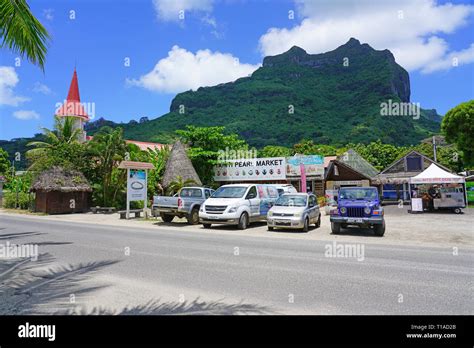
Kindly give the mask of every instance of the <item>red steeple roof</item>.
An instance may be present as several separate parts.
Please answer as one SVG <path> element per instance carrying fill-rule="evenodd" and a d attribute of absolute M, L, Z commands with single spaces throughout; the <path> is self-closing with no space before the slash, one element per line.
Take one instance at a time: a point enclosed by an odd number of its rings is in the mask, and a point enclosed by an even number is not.
<path fill-rule="evenodd" d="M 80 102 L 80 98 L 78 82 L 77 73 L 75 68 L 74 71 L 69 90 L 66 102 L 57 110 L 56 115 L 59 116 L 74 116 L 83 118 L 85 121 L 89 121 L 89 117 L 84 109 L 84 108 Z"/>

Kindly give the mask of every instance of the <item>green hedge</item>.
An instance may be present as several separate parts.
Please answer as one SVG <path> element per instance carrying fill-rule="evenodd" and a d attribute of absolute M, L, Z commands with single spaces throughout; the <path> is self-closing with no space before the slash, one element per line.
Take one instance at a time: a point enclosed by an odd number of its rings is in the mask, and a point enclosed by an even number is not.
<path fill-rule="evenodd" d="M 6 208 L 16 208 L 17 198 L 17 194 L 14 192 L 7 192 L 4 194 L 3 201 L 3 207 Z M 18 201 L 20 209 L 29 209 L 32 203 L 32 200 L 29 193 L 22 192 L 18 192 Z"/>

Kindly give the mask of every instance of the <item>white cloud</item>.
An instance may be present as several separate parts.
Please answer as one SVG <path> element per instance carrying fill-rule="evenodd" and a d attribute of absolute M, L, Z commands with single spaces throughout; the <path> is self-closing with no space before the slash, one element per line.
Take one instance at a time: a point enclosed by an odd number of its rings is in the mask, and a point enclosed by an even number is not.
<path fill-rule="evenodd" d="M 36 112 L 32 110 L 17 110 L 19 111 L 15 111 L 13 114 L 14 117 L 20 120 L 26 120 L 39 119 L 40 117 L 40 115 Z"/>
<path fill-rule="evenodd" d="M 44 95 L 48 95 L 52 94 L 52 92 L 50 88 L 46 85 L 39 82 L 36 82 L 34 85 L 33 90 L 34 92 L 44 94 Z"/>
<path fill-rule="evenodd" d="M 448 70 L 456 66 L 472 63 L 474 62 L 474 44 L 471 44 L 469 48 L 459 51 L 455 51 L 450 53 L 444 57 L 445 58 L 428 64 L 420 71 L 423 73 L 430 73 L 434 71 L 443 70 Z"/>
<path fill-rule="evenodd" d="M 137 79 L 127 79 L 127 84 L 143 87 L 147 89 L 160 92 L 173 93 L 182 92 L 191 89 L 195 90 L 200 87 L 205 86 L 211 86 L 221 83 L 230 82 L 242 77 L 247 76 L 257 69 L 260 65 L 241 64 L 238 59 L 230 54 L 215 52 L 208 50 L 199 50 L 195 54 L 177 46 L 173 46 L 167 57 L 160 60 L 155 66 L 153 70 Z"/>
<path fill-rule="evenodd" d="M 391 1 L 369 0 L 338 0 L 324 1 L 296 0 L 296 7 L 299 14 L 304 18 L 301 23 L 289 29 L 285 28 L 271 28 L 260 38 L 259 45 L 263 55 L 273 55 L 281 53 L 296 45 L 301 47 L 310 53 L 319 53 L 332 50 L 348 41 L 349 37 L 354 37 L 366 43 L 379 50 L 388 48 L 394 55 L 398 63 L 408 70 L 420 70 L 424 72 L 429 72 L 449 68 L 445 62 L 453 54 L 449 50 L 449 44 L 438 35 L 443 34 L 451 34 L 466 24 L 470 15 L 474 13 L 474 6 L 448 3 L 439 6 L 434 0 L 409 0 Z M 459 59 L 460 64 L 467 63 L 470 59 Z"/>
<path fill-rule="evenodd" d="M 18 84 L 19 80 L 17 73 L 13 67 L 5 66 L 0 66 L 0 105 L 18 106 L 21 103 L 29 100 L 29 98 L 24 97 L 15 95 L 14 91 L 14 87 Z"/>
<path fill-rule="evenodd" d="M 153 5 L 157 14 L 158 18 L 165 21 L 178 21 L 179 19 L 180 11 L 184 11 L 184 15 L 190 12 L 211 12 L 213 7 L 213 0 L 153 0 Z"/>

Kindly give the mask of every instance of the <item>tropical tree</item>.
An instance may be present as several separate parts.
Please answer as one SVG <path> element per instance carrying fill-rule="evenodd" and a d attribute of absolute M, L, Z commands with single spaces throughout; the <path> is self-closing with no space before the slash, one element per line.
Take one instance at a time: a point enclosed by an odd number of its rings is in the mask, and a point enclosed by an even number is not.
<path fill-rule="evenodd" d="M 32 14 L 29 6 L 25 0 L 0 0 L 0 36 L 2 40 L 0 48 L 8 47 L 11 51 L 20 54 L 23 58 L 26 54 L 27 59 L 34 64 L 37 64 L 43 71 L 47 49 L 47 43 L 50 38 L 48 33 L 39 21 Z"/>
<path fill-rule="evenodd" d="M 293 153 L 297 154 L 310 155 L 316 155 L 316 154 L 324 156 L 336 155 L 337 151 L 335 147 L 329 145 L 321 144 L 316 144 L 311 140 L 303 139 L 298 143 L 293 146 Z"/>
<path fill-rule="evenodd" d="M 60 118 L 56 116 L 54 129 L 52 130 L 46 128 L 42 128 L 45 139 L 44 141 L 34 141 L 27 144 L 30 147 L 35 147 L 26 152 L 26 156 L 32 163 L 29 169 L 39 171 L 47 169 L 53 166 L 58 166 L 76 169 L 81 171 L 87 166 L 88 158 L 85 146 L 78 141 L 81 134 L 81 129 L 75 128 L 73 118 L 69 117 Z"/>
<path fill-rule="evenodd" d="M 173 195 L 178 192 L 180 192 L 182 188 L 188 186 L 194 185 L 198 184 L 192 179 L 183 180 L 182 176 L 177 176 L 176 180 L 171 182 L 169 186 L 168 187 L 168 193 L 169 195 Z"/>
<path fill-rule="evenodd" d="M 470 101 L 462 103 L 447 112 L 442 121 L 441 125 L 441 129 L 446 138 L 446 142 L 455 143 L 462 154 L 463 159 L 466 165 L 470 166 L 474 166 L 474 100 L 470 100 Z"/>
<path fill-rule="evenodd" d="M 118 164 L 126 158 L 128 148 L 123 137 L 123 132 L 122 128 L 117 128 L 113 129 L 109 127 L 103 127 L 95 134 L 93 139 L 88 144 L 88 149 L 95 163 L 92 172 L 89 176 L 93 183 L 94 191 L 94 200 L 105 206 L 112 206 L 117 204 L 117 196 L 119 192 L 124 190 L 126 179 L 126 171 L 118 168 Z"/>
<path fill-rule="evenodd" d="M 234 150 L 248 150 L 248 145 L 245 140 L 239 139 L 238 135 L 234 134 L 225 134 L 225 127 L 205 127 L 187 126 L 185 130 L 180 130 L 176 131 L 177 135 L 181 138 L 182 142 L 189 145 L 187 153 L 202 182 L 209 185 L 213 183 L 213 167 L 218 163 L 220 155 L 224 152 Z"/>
<path fill-rule="evenodd" d="M 3 150 L 5 149 L 0 148 L 0 176 L 4 176 L 4 175 L 8 174 L 9 170 L 11 164 L 10 164 L 7 151 Z"/>

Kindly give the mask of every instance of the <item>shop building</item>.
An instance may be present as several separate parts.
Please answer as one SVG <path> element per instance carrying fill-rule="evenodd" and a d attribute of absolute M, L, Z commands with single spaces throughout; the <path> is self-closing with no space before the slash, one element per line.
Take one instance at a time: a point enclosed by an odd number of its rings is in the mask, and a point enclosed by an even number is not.
<path fill-rule="evenodd" d="M 436 162 L 430 158 L 416 151 L 412 150 L 402 157 L 394 162 L 382 171 L 376 176 L 377 182 L 380 185 L 381 191 L 384 201 L 398 201 L 401 199 L 406 202 L 410 200 L 411 195 L 409 182 L 411 178 L 425 171 L 431 164 L 435 164 L 439 167 L 446 171 L 451 172 L 449 169 Z"/>

